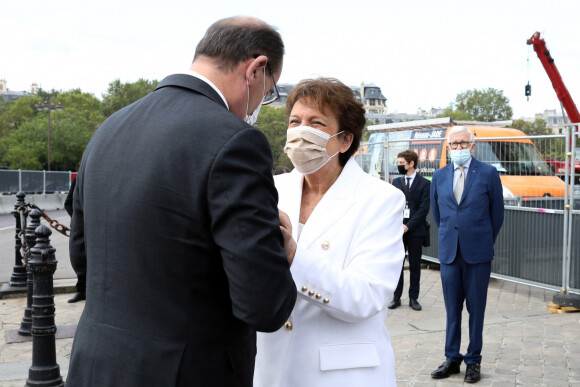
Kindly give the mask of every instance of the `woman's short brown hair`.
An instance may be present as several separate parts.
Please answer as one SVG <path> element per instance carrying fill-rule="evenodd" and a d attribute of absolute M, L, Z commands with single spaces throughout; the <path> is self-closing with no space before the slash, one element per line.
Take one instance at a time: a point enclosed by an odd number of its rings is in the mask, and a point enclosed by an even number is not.
<path fill-rule="evenodd" d="M 414 163 L 413 168 L 416 169 L 418 168 L 417 163 L 418 165 L 418 158 L 417 153 L 413 150 L 406 150 L 402 152 L 400 152 L 397 156 L 397 158 L 404 158 L 407 163 L 410 164 L 412 160 Z"/>
<path fill-rule="evenodd" d="M 349 159 L 358 149 L 366 121 L 365 116 L 365 111 L 362 104 L 356 100 L 352 89 L 345 85 L 337 79 L 321 77 L 314 79 L 306 79 L 301 81 L 292 89 L 287 98 L 285 110 L 287 115 L 289 116 L 296 102 L 303 99 L 308 99 L 317 104 L 318 108 L 321 112 L 329 111 L 335 115 L 339 124 L 339 131 L 349 132 L 353 134 L 353 141 L 350 147 L 346 152 L 339 154 L 339 161 L 341 166 L 345 165 Z"/>

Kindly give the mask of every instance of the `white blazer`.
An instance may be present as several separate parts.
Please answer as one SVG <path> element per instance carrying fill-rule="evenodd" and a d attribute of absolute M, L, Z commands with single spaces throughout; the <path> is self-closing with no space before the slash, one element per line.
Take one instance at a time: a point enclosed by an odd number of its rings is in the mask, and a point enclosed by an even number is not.
<path fill-rule="evenodd" d="M 396 386 L 394 357 L 385 323 L 387 315 L 386 307 L 398 283 L 404 258 L 403 233 L 403 212 L 405 200 L 403 193 L 389 184 L 363 172 L 354 160 L 350 158 L 340 175 L 315 208 L 301 232 L 291 270 L 299 294 L 293 311 L 286 325 L 274 333 L 258 333 L 254 387 Z M 279 208 L 291 218 L 293 237 L 297 239 L 303 179 L 303 175 L 295 170 L 288 174 L 276 175 L 275 181 L 279 196 Z"/>

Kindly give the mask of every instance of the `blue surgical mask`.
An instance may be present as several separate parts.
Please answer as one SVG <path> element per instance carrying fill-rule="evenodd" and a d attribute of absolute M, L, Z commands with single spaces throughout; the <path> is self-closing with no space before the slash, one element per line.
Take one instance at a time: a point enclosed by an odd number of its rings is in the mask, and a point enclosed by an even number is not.
<path fill-rule="evenodd" d="M 471 156 L 470 148 L 466 149 L 464 149 L 450 150 L 450 157 L 452 161 L 459 165 L 463 165 L 468 161 Z"/>

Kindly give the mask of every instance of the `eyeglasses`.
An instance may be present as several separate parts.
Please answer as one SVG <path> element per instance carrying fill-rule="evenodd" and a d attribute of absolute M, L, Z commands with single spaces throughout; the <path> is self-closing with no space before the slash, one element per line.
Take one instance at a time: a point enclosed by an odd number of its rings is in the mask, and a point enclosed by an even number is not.
<path fill-rule="evenodd" d="M 269 72 L 270 72 L 274 86 L 274 90 L 268 92 L 264 97 L 261 104 L 263 105 L 267 105 L 272 103 L 279 99 L 280 97 L 275 80 L 274 79 L 273 73 L 269 65 L 269 63 L 266 63 L 266 67 Z"/>
<path fill-rule="evenodd" d="M 463 141 L 461 142 L 455 142 L 449 143 L 449 147 L 454 150 L 458 148 L 459 145 L 461 145 L 461 149 L 466 149 L 471 146 L 472 143 L 468 141 Z"/>

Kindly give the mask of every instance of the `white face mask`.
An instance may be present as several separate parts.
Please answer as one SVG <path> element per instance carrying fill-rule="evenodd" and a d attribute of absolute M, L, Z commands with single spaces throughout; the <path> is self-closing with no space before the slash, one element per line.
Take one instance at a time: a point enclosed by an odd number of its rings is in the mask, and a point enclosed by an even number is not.
<path fill-rule="evenodd" d="M 468 161 L 471 156 L 471 153 L 469 147 L 468 149 L 464 149 L 450 150 L 450 157 L 452 161 L 459 165 L 463 165 Z"/>
<path fill-rule="evenodd" d="M 249 88 L 248 81 L 246 78 L 247 88 L 247 101 L 246 112 L 245 121 L 250 125 L 254 125 L 257 120 L 261 106 L 261 102 L 251 115 L 248 115 L 249 103 Z M 266 67 L 264 67 L 264 84 L 263 95 L 265 95 L 266 77 Z"/>
<path fill-rule="evenodd" d="M 328 142 L 331 138 L 336 136 L 344 131 L 339 132 L 332 136 L 327 133 L 308 126 L 300 126 L 287 130 L 287 141 L 284 150 L 297 170 L 304 174 L 310 174 L 317 171 L 329 162 L 331 158 L 337 155 L 339 151 L 329 157 L 326 147 Z"/>

